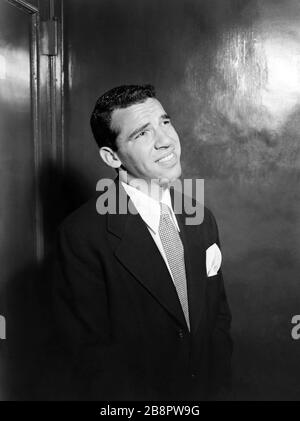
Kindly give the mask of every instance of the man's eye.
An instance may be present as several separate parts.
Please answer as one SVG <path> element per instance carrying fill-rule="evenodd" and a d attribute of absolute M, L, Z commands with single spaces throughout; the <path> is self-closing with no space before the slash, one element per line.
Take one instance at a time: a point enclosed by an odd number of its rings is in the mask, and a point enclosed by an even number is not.
<path fill-rule="evenodd" d="M 163 123 L 165 125 L 171 124 L 171 121 L 169 120 L 164 120 Z"/>
<path fill-rule="evenodd" d="M 148 131 L 144 130 L 140 132 L 139 132 L 136 137 L 136 138 L 143 137 L 147 132 Z"/>

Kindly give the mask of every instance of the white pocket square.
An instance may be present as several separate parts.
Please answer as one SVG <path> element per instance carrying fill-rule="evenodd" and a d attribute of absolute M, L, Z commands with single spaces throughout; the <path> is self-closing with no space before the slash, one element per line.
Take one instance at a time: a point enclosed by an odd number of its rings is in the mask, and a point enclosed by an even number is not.
<path fill-rule="evenodd" d="M 206 251 L 206 264 L 207 276 L 210 277 L 216 275 L 221 265 L 222 259 L 222 255 L 220 250 L 217 244 L 213 243 Z"/>

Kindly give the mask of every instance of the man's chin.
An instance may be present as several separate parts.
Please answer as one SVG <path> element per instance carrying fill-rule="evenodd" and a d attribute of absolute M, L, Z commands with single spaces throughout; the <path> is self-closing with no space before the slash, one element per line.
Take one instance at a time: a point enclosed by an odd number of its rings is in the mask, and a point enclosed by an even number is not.
<path fill-rule="evenodd" d="M 181 175 L 181 168 L 178 169 L 178 170 L 165 175 L 161 175 L 159 178 L 159 184 L 162 186 L 166 186 L 166 187 L 177 180 Z"/>

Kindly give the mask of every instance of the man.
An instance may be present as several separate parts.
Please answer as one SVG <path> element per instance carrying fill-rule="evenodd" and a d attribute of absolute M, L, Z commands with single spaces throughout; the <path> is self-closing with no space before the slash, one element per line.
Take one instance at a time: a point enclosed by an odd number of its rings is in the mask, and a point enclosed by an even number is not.
<path fill-rule="evenodd" d="M 116 197 L 117 202 L 116 211 L 101 212 L 94 198 L 66 219 L 59 231 L 56 265 L 55 296 L 55 311 L 63 333 L 62 337 L 72 365 L 73 380 L 78 386 L 78 399 L 155 400 L 197 400 L 214 398 L 229 382 L 232 345 L 229 332 L 231 317 L 226 297 L 220 266 L 219 238 L 215 219 L 209 210 L 205 208 L 203 222 L 198 225 L 187 225 L 184 211 L 175 215 L 173 208 L 174 193 L 170 194 L 169 185 L 181 176 L 179 137 L 167 114 L 156 97 L 152 85 L 139 86 L 120 86 L 109 91 L 99 98 L 91 117 L 91 128 L 100 149 L 100 156 L 107 165 L 118 170 L 119 176 L 104 194 L 108 199 Z M 121 193 L 125 196 L 136 212 L 118 212 Z M 158 188 L 151 189 L 151 183 Z"/>

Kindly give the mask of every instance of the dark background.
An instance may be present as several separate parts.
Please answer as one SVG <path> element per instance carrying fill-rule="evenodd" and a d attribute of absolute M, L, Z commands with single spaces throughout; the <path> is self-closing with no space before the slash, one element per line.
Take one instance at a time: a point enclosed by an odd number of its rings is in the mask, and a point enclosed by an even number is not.
<path fill-rule="evenodd" d="M 96 182 L 102 177 L 114 177 L 114 173 L 102 164 L 89 127 L 89 118 L 97 97 L 113 86 L 130 83 L 150 83 L 155 85 L 158 97 L 171 117 L 181 139 L 183 176 L 187 178 L 205 178 L 205 204 L 212 209 L 218 221 L 223 253 L 223 271 L 233 316 L 232 330 L 234 343 L 232 399 L 268 400 L 300 400 L 300 342 L 291 338 L 292 316 L 300 313 L 299 259 L 300 255 L 299 193 L 300 159 L 300 3 L 295 0 L 64 0 L 64 47 L 62 75 L 64 79 L 64 147 L 65 167 L 63 179 L 52 170 L 52 183 L 45 183 L 42 193 L 49 237 L 63 217 L 95 193 Z M 17 282 L 8 295 L 7 308 L 24 308 L 35 317 L 38 311 L 43 315 L 36 324 L 33 339 L 27 331 L 19 351 L 7 353 L 15 375 L 8 380 L 11 398 L 32 399 L 65 398 L 57 385 L 57 379 L 63 368 L 63 362 L 55 357 L 55 340 L 51 335 L 51 316 L 43 304 L 42 296 L 48 293 L 48 286 L 28 287 L 23 295 Z M 36 278 L 43 279 L 46 266 L 34 270 Z M 32 273 L 29 266 L 29 274 L 18 274 L 22 281 Z M 35 353 L 30 352 L 36 342 Z M 43 172 L 50 172 L 46 165 Z M 22 324 L 16 323 L 18 331 Z"/>
<path fill-rule="evenodd" d="M 103 176 L 112 175 L 101 163 L 89 129 L 88 120 L 97 96 L 109 88 L 124 83 L 151 83 L 156 86 L 158 96 L 171 116 L 181 138 L 183 152 L 182 159 L 184 177 L 205 178 L 205 202 L 213 211 L 218 221 L 223 249 L 225 279 L 233 316 L 235 395 L 236 399 L 300 399 L 300 343 L 291 339 L 291 316 L 300 313 L 300 279 L 299 272 L 300 242 L 299 205 L 300 153 L 300 7 L 299 1 L 207 0 L 134 0 L 80 1 L 68 0 L 66 4 L 66 49 L 68 68 L 67 121 L 67 156 L 69 164 L 80 172 L 80 183 L 85 193 L 94 191 L 96 181 Z"/>

